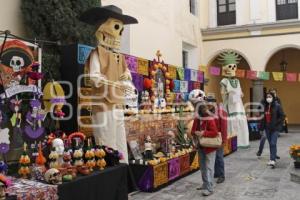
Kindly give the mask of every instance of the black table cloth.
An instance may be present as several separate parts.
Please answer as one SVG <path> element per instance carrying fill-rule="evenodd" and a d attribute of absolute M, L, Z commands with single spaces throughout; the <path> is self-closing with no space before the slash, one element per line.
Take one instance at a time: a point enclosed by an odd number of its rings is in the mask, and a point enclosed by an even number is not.
<path fill-rule="evenodd" d="M 58 194 L 60 200 L 128 200 L 127 180 L 128 166 L 125 164 L 120 164 L 120 165 L 113 167 L 108 168 L 102 171 L 97 171 L 92 174 L 87 176 L 83 176 L 79 177 L 73 181 L 68 183 L 64 183 L 58 186 Z"/>

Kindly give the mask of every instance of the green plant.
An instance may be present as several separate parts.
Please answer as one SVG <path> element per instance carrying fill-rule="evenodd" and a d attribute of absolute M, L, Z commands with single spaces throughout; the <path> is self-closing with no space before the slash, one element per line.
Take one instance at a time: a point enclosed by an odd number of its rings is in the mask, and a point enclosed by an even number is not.
<path fill-rule="evenodd" d="M 183 109 L 181 105 L 180 108 L 179 113 L 179 117 L 180 119 L 178 121 L 177 127 L 177 131 L 176 140 L 177 144 L 178 144 L 182 146 L 186 146 L 184 145 L 190 144 L 189 138 L 185 137 L 186 131 L 187 133 L 187 128 L 185 122 L 182 118 L 183 118 Z"/>
<path fill-rule="evenodd" d="M 95 45 L 95 40 L 94 33 L 97 27 L 90 26 L 78 20 L 79 16 L 87 9 L 92 7 L 101 6 L 101 0 L 22 0 L 21 8 L 26 30 L 29 36 L 37 39 L 54 41 L 61 45 L 65 45 L 73 43 L 81 43 L 89 45 Z M 43 68 L 44 72 L 51 72 L 54 79 L 59 79 L 60 53 L 60 48 L 56 45 L 46 45 L 46 44 L 42 46 L 43 48 Z"/>

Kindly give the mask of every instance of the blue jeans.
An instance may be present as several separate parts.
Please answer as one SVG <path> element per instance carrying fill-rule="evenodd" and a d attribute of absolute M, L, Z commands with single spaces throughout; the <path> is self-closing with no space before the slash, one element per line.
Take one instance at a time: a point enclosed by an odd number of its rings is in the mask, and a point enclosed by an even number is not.
<path fill-rule="evenodd" d="M 258 154 L 259 152 L 260 156 L 263 152 L 264 147 L 266 139 L 267 139 L 265 131 L 264 131 L 261 137 L 260 142 Z"/>
<path fill-rule="evenodd" d="M 214 169 L 216 153 L 215 151 L 208 154 L 204 154 L 206 153 L 201 149 L 199 149 L 200 161 L 200 167 L 202 178 L 203 184 L 203 188 L 211 192 L 213 192 L 214 170 Z"/>
<path fill-rule="evenodd" d="M 276 161 L 277 149 L 277 141 L 279 132 L 277 131 L 275 131 L 271 132 L 270 130 L 266 129 L 266 136 L 268 140 L 269 144 L 270 152 L 270 160 L 275 161 Z"/>
<path fill-rule="evenodd" d="M 214 177 L 217 178 L 225 178 L 224 160 L 224 150 L 222 146 L 221 148 L 217 149 L 216 153 L 215 162 L 214 171 L 215 169 L 214 173 Z"/>

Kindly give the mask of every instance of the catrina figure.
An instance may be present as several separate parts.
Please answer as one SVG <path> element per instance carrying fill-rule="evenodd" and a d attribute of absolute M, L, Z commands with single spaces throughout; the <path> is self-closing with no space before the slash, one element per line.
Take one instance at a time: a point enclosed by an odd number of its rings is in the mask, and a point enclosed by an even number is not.
<path fill-rule="evenodd" d="M 43 136 L 45 132 L 45 128 L 42 125 L 42 123 L 45 117 L 45 113 L 44 110 L 42 110 L 40 101 L 36 99 L 34 99 L 30 101 L 30 106 L 33 109 L 26 114 L 26 119 L 27 125 L 25 125 L 24 131 L 27 137 L 31 140 L 37 140 L 41 138 L 41 136 Z"/>
<path fill-rule="evenodd" d="M 228 121 L 228 135 L 231 136 L 237 135 L 237 142 L 238 147 L 245 148 L 249 147 L 249 133 L 246 115 L 245 112 L 244 105 L 242 100 L 243 94 L 239 80 L 235 76 L 237 68 L 237 64 L 239 63 L 240 59 L 239 55 L 232 51 L 226 51 L 220 55 L 219 60 L 223 67 L 223 74 L 225 77 L 220 81 L 221 87 L 221 93 L 223 101 L 224 106 L 227 110 L 230 119 L 226 120 Z"/>
<path fill-rule="evenodd" d="M 107 6 L 90 8 L 81 15 L 80 20 L 89 24 L 96 26 L 98 26 L 95 35 L 98 41 L 98 46 L 91 53 L 86 63 L 86 68 L 88 69 L 92 85 L 92 93 L 96 96 L 105 97 L 103 98 L 95 98 L 94 103 L 105 105 L 103 110 L 103 106 L 93 106 L 93 124 L 105 124 L 105 126 L 95 126 L 93 133 L 96 141 L 100 138 L 104 145 L 106 145 L 118 150 L 124 154 L 126 163 L 128 163 L 127 145 L 125 128 L 122 116 L 124 116 L 124 111 L 121 105 L 125 105 L 126 93 L 136 91 L 132 88 L 132 84 L 128 84 L 132 79 L 131 74 L 128 68 L 125 60 L 125 56 L 120 53 L 120 48 L 121 40 L 125 25 L 138 23 L 138 21 L 133 17 L 123 14 L 121 9 L 113 5 L 109 5 Z M 105 123 L 107 119 L 109 119 L 109 123 Z"/>
<path fill-rule="evenodd" d="M 13 131 L 12 140 L 12 147 L 15 148 L 21 147 L 23 143 L 22 134 L 21 124 L 22 120 L 21 111 L 22 100 L 19 100 L 16 96 L 16 99 L 11 99 L 10 102 L 10 108 L 13 112 L 13 114 L 11 118 L 10 119 L 11 124 L 13 128 L 12 131 Z"/>

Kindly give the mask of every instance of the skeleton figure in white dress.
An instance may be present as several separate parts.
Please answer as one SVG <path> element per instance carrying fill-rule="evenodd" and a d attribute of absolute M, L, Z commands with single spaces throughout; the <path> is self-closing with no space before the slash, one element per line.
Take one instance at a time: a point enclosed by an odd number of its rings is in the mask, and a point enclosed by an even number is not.
<path fill-rule="evenodd" d="M 219 59 L 222 63 L 223 67 L 223 74 L 225 77 L 220 81 L 221 87 L 221 93 L 223 101 L 224 106 L 228 113 L 228 136 L 231 137 L 237 135 L 238 147 L 249 147 L 249 134 L 247 120 L 243 103 L 242 99 L 243 95 L 240 84 L 239 79 L 235 78 L 235 74 L 237 67 L 237 65 L 240 59 L 236 52 L 228 51 L 221 54 Z"/>

